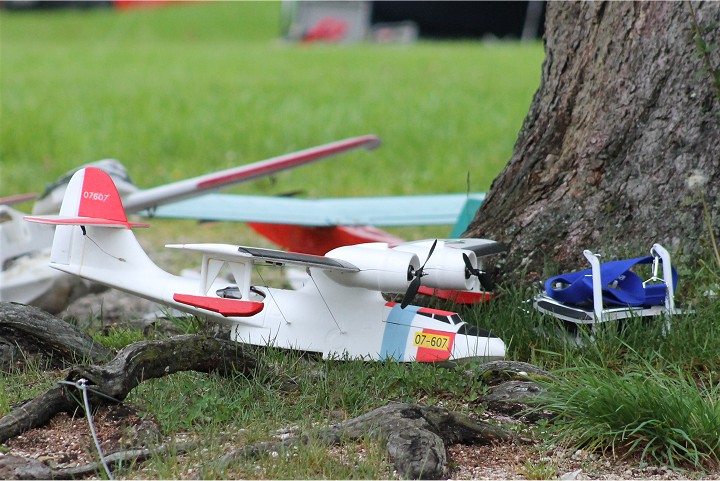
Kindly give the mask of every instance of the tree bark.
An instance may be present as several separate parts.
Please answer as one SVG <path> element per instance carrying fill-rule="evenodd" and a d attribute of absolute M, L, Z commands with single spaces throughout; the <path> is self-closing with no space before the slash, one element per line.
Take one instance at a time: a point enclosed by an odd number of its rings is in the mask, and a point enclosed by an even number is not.
<path fill-rule="evenodd" d="M 720 19 L 720 3 L 658 2 L 550 2 L 547 8 L 545 46 L 546 55 L 540 85 L 521 130 L 509 163 L 494 183 L 465 235 L 491 238 L 508 243 L 510 250 L 502 266 L 487 266 L 496 276 L 500 270 L 516 279 L 523 271 L 532 279 L 550 259 L 561 268 L 587 267 L 582 254 L 583 249 L 600 250 L 609 255 L 646 255 L 653 242 L 659 242 L 674 253 L 686 255 L 689 262 L 704 254 L 702 239 L 708 232 L 702 205 L 706 202 L 710 213 L 718 211 L 720 184 L 720 126 L 717 78 L 705 72 L 708 60 L 715 70 L 720 66 L 720 55 L 716 49 L 703 58 L 695 42 L 693 26 L 694 12 L 702 28 Z M 708 45 L 720 43 L 718 28 L 711 28 L 702 35 Z M 712 219 L 712 228 L 718 228 L 719 219 Z"/>
<path fill-rule="evenodd" d="M 58 319 L 39 308 L 11 302 L 0 302 L 0 339 L 4 339 L 11 346 L 17 345 L 27 354 L 36 354 L 42 356 L 46 365 L 57 367 L 63 367 L 69 364 L 88 361 L 93 363 L 108 362 L 114 355 L 112 350 L 94 341 L 90 336 L 64 321 Z M 7 359 L 3 359 L 3 364 L 8 364 L 13 361 L 14 352 L 7 352 Z"/>

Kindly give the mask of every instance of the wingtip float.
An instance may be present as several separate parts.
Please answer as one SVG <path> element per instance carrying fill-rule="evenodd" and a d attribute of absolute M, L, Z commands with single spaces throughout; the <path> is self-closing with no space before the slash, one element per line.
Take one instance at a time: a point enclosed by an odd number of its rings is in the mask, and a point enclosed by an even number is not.
<path fill-rule="evenodd" d="M 172 245 L 176 248 L 202 253 L 200 280 L 173 275 L 156 266 L 138 243 L 121 203 L 116 201 L 119 195 L 110 177 L 103 170 L 87 167 L 75 173 L 68 185 L 59 216 L 28 216 L 27 221 L 57 224 L 51 252 L 51 267 L 156 301 L 179 310 L 232 325 L 232 338 L 238 342 L 317 352 L 328 358 L 345 357 L 372 360 L 392 359 L 403 362 L 420 361 L 424 362 L 502 359 L 506 353 L 503 341 L 491 333 L 465 323 L 457 313 L 387 302 L 381 292 L 404 293 L 420 284 L 439 289 L 470 288 L 478 281 L 467 268 L 465 256 L 476 269 L 476 256 L 474 252 L 444 241 L 427 241 L 390 246 L 382 243 L 340 247 L 321 257 L 266 249 L 220 244 Z M 306 267 L 311 279 L 299 290 L 282 289 L 252 284 L 252 274 L 256 265 L 284 266 L 293 265 Z M 231 285 L 219 275 L 225 265 L 235 281 Z"/>

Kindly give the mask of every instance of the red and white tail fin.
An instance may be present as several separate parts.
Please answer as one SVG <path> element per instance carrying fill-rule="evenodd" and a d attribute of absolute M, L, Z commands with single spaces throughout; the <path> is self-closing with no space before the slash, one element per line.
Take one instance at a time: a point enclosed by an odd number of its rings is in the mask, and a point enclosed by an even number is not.
<path fill-rule="evenodd" d="M 147 227 L 147 224 L 134 223 L 128 222 L 119 193 L 111 178 L 106 172 L 94 167 L 87 167 L 76 172 L 69 182 L 59 215 L 33 216 L 28 216 L 24 219 L 32 222 L 36 222 L 59 225 L 89 225 L 120 228 Z"/>
<path fill-rule="evenodd" d="M 57 225 L 54 237 L 51 254 L 51 266 L 86 278 L 117 287 L 131 281 L 124 278 L 139 277 L 151 272 L 156 273 L 160 270 L 147 256 L 130 229 L 134 227 L 147 227 L 147 224 L 129 222 L 117 189 L 109 175 L 102 170 L 92 167 L 87 167 L 76 172 L 68 184 L 59 215 L 37 216 L 25 216 L 28 221 Z"/>

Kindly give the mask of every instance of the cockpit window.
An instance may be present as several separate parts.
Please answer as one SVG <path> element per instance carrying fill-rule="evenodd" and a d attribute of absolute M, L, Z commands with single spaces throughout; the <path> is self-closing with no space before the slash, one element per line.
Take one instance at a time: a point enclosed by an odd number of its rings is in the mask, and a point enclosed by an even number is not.
<path fill-rule="evenodd" d="M 218 297 L 230 299 L 242 299 L 242 296 L 238 287 L 236 286 L 230 286 L 225 288 L 216 290 L 216 294 Z"/>
<path fill-rule="evenodd" d="M 443 314 L 428 312 L 418 311 L 418 314 L 440 321 L 445 323 L 452 324 L 451 320 L 450 320 L 449 316 L 443 315 Z"/>
<path fill-rule="evenodd" d="M 459 315 L 455 313 L 448 311 L 444 311 L 432 309 L 424 308 L 417 311 L 417 314 L 452 325 L 458 324 L 463 322 Z"/>
<path fill-rule="evenodd" d="M 223 289 L 219 289 L 215 292 L 218 297 L 230 299 L 242 299 L 241 292 L 237 286 L 229 286 Z M 266 294 L 255 286 L 251 286 L 250 291 L 261 298 L 265 298 Z"/>
<path fill-rule="evenodd" d="M 477 327 L 476 326 L 465 323 L 458 330 L 457 334 L 464 335 L 482 337 L 495 338 L 498 337 L 491 332 Z"/>

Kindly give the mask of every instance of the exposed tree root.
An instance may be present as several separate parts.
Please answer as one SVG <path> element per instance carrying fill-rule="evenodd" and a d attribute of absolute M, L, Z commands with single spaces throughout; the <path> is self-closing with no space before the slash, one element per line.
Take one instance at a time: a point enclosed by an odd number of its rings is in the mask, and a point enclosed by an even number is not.
<path fill-rule="evenodd" d="M 257 457 L 275 452 L 280 452 L 313 442 L 325 445 L 335 445 L 345 441 L 371 438 L 386 441 L 389 454 L 400 476 L 410 479 L 441 479 L 447 472 L 446 444 L 462 443 L 466 444 L 499 442 L 513 440 L 514 436 L 502 428 L 480 421 L 476 421 L 464 415 L 437 407 L 412 404 L 389 404 L 353 419 L 311 433 L 294 437 L 278 442 L 257 443 L 228 453 L 219 460 L 220 467 L 224 467 L 241 458 Z"/>

